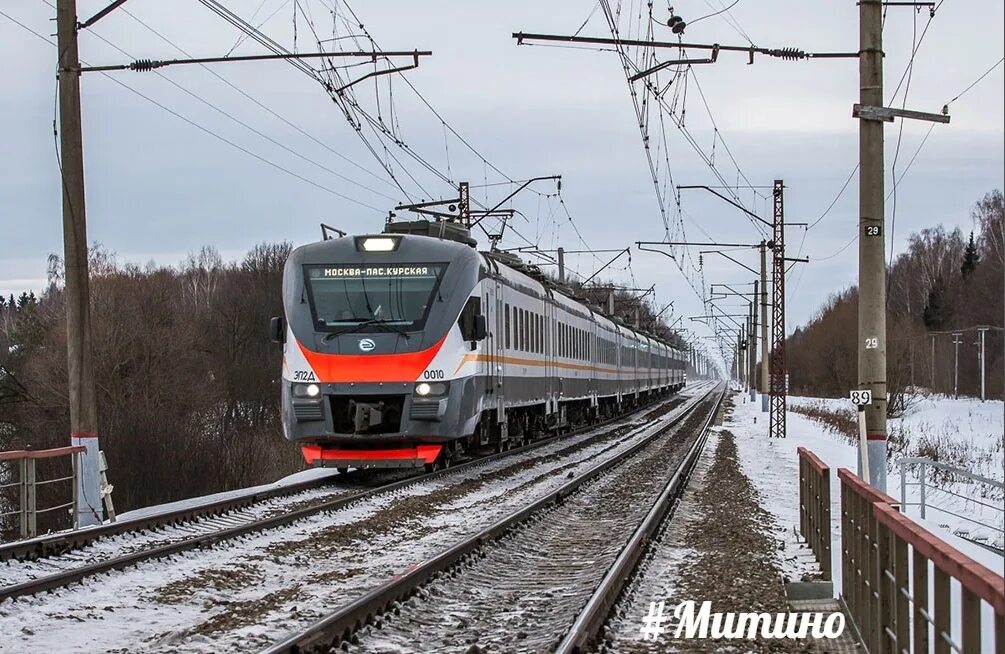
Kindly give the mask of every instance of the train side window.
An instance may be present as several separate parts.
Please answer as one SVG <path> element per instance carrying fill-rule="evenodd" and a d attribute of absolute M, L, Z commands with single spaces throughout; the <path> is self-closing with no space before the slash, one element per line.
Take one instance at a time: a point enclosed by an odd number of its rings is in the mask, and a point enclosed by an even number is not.
<path fill-rule="evenodd" d="M 522 322 L 521 309 L 518 307 L 514 307 L 514 349 L 518 351 L 522 350 L 522 333 L 521 328 Z"/>
<path fill-rule="evenodd" d="M 523 351 L 525 348 L 525 315 L 523 309 L 517 308 L 519 318 L 518 325 L 518 350 Z"/>
<path fill-rule="evenodd" d="M 524 352 L 531 352 L 531 312 L 525 308 L 524 311 Z"/>
<path fill-rule="evenodd" d="M 464 340 L 469 341 L 476 340 L 475 325 L 475 316 L 481 315 L 481 298 L 473 296 L 469 298 L 462 311 L 458 320 L 458 324 L 461 330 Z"/>
<path fill-rule="evenodd" d="M 511 347 L 510 332 L 510 305 L 505 303 L 504 323 L 505 341 L 504 345 L 507 350 Z"/>

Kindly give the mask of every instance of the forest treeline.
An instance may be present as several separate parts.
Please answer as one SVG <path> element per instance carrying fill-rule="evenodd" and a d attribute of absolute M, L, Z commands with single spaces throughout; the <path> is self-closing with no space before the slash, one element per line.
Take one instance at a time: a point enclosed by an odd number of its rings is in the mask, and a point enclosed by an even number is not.
<path fill-rule="evenodd" d="M 302 468 L 299 452 L 283 439 L 278 405 L 281 350 L 267 338 L 268 318 L 281 313 L 281 274 L 291 246 L 285 243 L 255 246 L 239 263 L 225 263 L 213 248 L 204 248 L 176 267 L 121 265 L 100 246 L 91 250 L 92 328 L 101 446 L 107 458 L 115 505 L 119 511 L 271 481 Z M 70 429 L 67 394 L 66 333 L 61 260 L 50 257 L 49 286 L 37 297 L 30 293 L 0 301 L 0 450 L 66 446 Z M 69 500 L 66 486 L 39 500 L 40 507 Z M 66 515 L 40 519 L 40 530 L 62 525 Z"/>
<path fill-rule="evenodd" d="M 99 245 L 90 250 L 92 327 L 101 448 L 106 454 L 116 510 L 120 511 L 264 483 L 304 468 L 298 449 L 283 438 L 280 417 L 281 348 L 268 339 L 269 317 L 282 314 L 282 272 L 291 248 L 290 243 L 257 245 L 239 262 L 225 263 L 216 250 L 206 247 L 177 266 L 121 264 Z M 67 445 L 70 428 L 67 398 L 66 330 L 61 259 L 50 257 L 47 289 L 40 293 L 0 299 L 0 451 L 25 448 L 42 449 Z M 669 337 L 665 322 L 628 292 L 615 290 L 616 313 Z M 39 507 L 68 502 L 69 488 L 41 488 Z M 570 286 L 570 292 L 604 306 L 608 291 Z M 66 460 L 39 463 L 39 478 L 52 478 L 69 466 Z M 39 530 L 68 526 L 68 514 L 40 516 Z M 0 509 L 17 506 L 16 488 L 8 488 L 0 498 Z M 17 520 L 0 520 L 0 536 L 11 536 Z"/>
<path fill-rule="evenodd" d="M 907 247 L 888 268 L 887 316 L 888 376 L 892 413 L 903 408 L 904 391 L 911 386 L 951 394 L 954 390 L 956 355 L 953 332 L 959 332 L 958 390 L 961 395 L 980 396 L 980 326 L 998 327 L 985 333 L 987 396 L 1001 399 L 1003 390 L 1003 296 L 1005 223 L 1002 192 L 994 189 L 978 201 L 972 209 L 973 231 L 968 234 L 959 229 L 949 230 L 940 225 L 911 235 Z M 833 397 L 844 396 L 857 384 L 858 290 L 853 286 L 830 297 L 807 325 L 797 329 L 786 341 L 787 368 L 790 372 L 790 389 L 793 394 Z"/>

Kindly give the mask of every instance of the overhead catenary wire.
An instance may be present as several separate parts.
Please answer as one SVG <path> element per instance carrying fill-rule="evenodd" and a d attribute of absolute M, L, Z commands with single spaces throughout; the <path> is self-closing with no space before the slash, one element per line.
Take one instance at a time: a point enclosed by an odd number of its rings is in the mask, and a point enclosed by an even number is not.
<path fill-rule="evenodd" d="M 123 88 L 172 115 L 193 127 L 241 152 L 286 174 L 310 185 L 320 190 L 362 207 L 376 211 L 382 212 L 379 208 L 351 197 L 291 170 L 262 155 L 258 154 L 200 124 L 147 95 L 128 85 L 109 73 L 100 73 L 119 86 Z M 0 13 L 23 28 L 55 47 L 56 43 L 14 19 L 4 12 Z"/>

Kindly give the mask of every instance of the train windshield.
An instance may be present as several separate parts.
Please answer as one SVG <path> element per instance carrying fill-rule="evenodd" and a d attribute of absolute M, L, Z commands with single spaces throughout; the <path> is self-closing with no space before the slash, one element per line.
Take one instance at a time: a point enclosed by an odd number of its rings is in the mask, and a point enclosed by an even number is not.
<path fill-rule="evenodd" d="M 424 263 L 380 266 L 343 265 L 305 265 L 306 288 L 309 296 L 316 328 L 322 331 L 347 327 L 366 321 L 376 321 L 405 328 L 418 328 L 424 323 L 446 264 L 431 264 Z"/>

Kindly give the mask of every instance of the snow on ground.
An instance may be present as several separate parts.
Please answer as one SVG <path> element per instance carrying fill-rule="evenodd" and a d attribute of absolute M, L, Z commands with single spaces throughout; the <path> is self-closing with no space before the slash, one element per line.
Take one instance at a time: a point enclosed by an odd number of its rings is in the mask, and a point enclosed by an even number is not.
<path fill-rule="evenodd" d="M 821 422 L 791 411 L 788 415 L 786 439 L 768 439 L 768 414 L 761 412 L 760 397 L 754 403 L 743 393 L 734 396 L 735 410 L 722 426 L 734 434 L 743 467 L 760 494 L 763 507 L 774 515 L 780 526 L 778 535 L 783 573 L 789 580 L 797 580 L 815 567 L 795 533 L 798 529 L 798 447 L 803 446 L 814 452 L 831 469 L 832 565 L 835 596 L 841 593 L 840 502 L 838 468 L 857 469 L 857 448 L 851 440 Z M 925 398 L 903 417 L 891 422 L 891 430 L 902 430 L 910 444 L 925 435 L 934 437 L 938 428 L 948 425 L 952 427 L 943 438 L 994 451 L 994 439 L 998 438 L 997 461 L 988 465 L 1002 470 L 1001 436 L 1005 425 L 1002 402 L 981 403 L 973 400 L 954 400 L 943 398 Z M 944 527 L 911 514 L 912 518 L 954 547 L 1000 575 L 1005 559 L 974 543 L 956 536 Z M 809 404 L 819 402 L 840 409 L 853 410 L 848 400 L 818 400 L 814 398 L 790 398 L 791 404 Z M 899 495 L 900 479 L 895 468 L 889 471 L 888 486 L 894 498 Z M 982 625 L 986 633 L 993 633 L 991 608 L 982 604 Z M 954 581 L 952 587 L 955 626 L 959 625 L 959 584 Z M 916 502 L 917 498 L 909 485 L 907 492 L 908 502 Z M 940 514 L 939 523 L 945 522 Z"/>
<path fill-rule="evenodd" d="M 888 472 L 888 494 L 906 503 L 908 516 L 920 518 L 920 491 L 917 466 L 908 467 L 902 487 L 901 469 L 896 462 L 903 457 L 923 457 L 933 459 L 999 482 L 1003 481 L 1003 433 L 1005 429 L 1005 404 L 1001 401 L 986 401 L 970 398 L 953 399 L 944 395 L 912 396 L 903 417 L 889 420 L 891 454 Z M 1005 527 L 1004 496 L 1000 488 L 959 478 L 937 477 L 929 467 L 926 476 L 926 518 L 935 525 L 936 533 L 952 532 L 985 541 L 1000 550 L 1004 547 L 1002 531 Z M 791 406 L 820 407 L 855 419 L 855 409 L 848 400 L 793 397 L 788 399 Z M 795 414 L 790 412 L 790 423 Z"/>
<path fill-rule="evenodd" d="M 147 507 L 120 514 L 116 517 L 120 520 L 150 517 L 172 512 L 172 511 L 199 507 L 219 501 L 251 496 L 264 491 L 282 488 L 310 480 L 333 476 L 338 474 L 334 469 L 326 468 L 313 468 L 289 475 L 271 483 L 182 500 L 174 502 Z"/>

